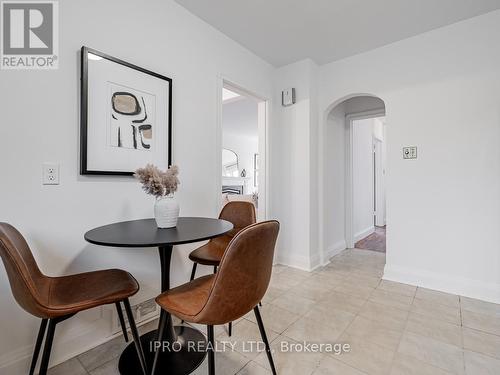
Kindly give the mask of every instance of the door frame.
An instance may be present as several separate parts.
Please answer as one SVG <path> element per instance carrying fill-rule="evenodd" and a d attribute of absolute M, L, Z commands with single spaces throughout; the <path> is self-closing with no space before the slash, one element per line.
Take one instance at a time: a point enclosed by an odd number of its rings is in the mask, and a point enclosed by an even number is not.
<path fill-rule="evenodd" d="M 374 221 L 375 225 L 380 227 L 385 226 L 385 173 L 384 152 L 385 140 L 381 140 L 373 136 L 374 160 Z"/>
<path fill-rule="evenodd" d="M 216 211 L 218 216 L 222 202 L 222 157 L 221 153 L 222 147 L 222 136 L 223 132 L 222 125 L 222 110 L 223 106 L 222 95 L 222 91 L 224 87 L 228 87 L 233 91 L 245 96 L 250 96 L 258 101 L 258 129 L 259 171 L 258 184 L 259 188 L 257 218 L 258 221 L 263 221 L 268 219 L 270 205 L 269 200 L 270 196 L 269 191 L 269 124 L 270 115 L 269 112 L 271 103 L 269 98 L 264 95 L 257 93 L 230 79 L 224 76 L 219 74 L 217 78 L 216 109 L 216 160 L 217 164 L 216 189 L 219 193 L 216 200 L 217 204 Z"/>
<path fill-rule="evenodd" d="M 345 236 L 347 248 L 354 248 L 355 243 L 354 236 L 354 206 L 353 191 L 354 187 L 353 172 L 353 122 L 359 120 L 381 117 L 386 116 L 384 108 L 361 112 L 346 114 L 346 123 L 348 124 L 346 134 L 346 153 L 345 158 L 346 162 L 345 171 Z"/>

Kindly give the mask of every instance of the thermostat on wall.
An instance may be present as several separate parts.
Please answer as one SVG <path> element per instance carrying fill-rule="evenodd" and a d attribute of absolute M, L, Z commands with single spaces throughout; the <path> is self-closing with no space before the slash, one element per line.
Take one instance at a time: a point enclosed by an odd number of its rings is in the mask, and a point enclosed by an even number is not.
<path fill-rule="evenodd" d="M 289 88 L 282 91 L 282 105 L 285 106 L 289 106 L 295 104 L 296 100 L 295 93 L 295 88 Z"/>
<path fill-rule="evenodd" d="M 403 158 L 406 159 L 416 159 L 417 157 L 417 147 L 415 146 L 412 146 L 408 147 L 403 147 Z"/>

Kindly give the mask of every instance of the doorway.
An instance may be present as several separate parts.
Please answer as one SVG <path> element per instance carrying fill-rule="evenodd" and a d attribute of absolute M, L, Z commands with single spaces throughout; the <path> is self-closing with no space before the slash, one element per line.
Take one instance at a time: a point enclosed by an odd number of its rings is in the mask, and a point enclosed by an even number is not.
<path fill-rule="evenodd" d="M 385 183 L 385 156 L 386 150 L 385 127 L 385 117 L 369 117 L 352 115 L 350 123 L 352 134 L 352 141 L 353 205 L 353 236 L 354 248 L 382 252 L 386 252 Z"/>
<path fill-rule="evenodd" d="M 265 220 L 267 215 L 267 136 L 267 101 L 260 97 L 240 87 L 223 80 L 220 90 L 220 147 L 219 151 L 220 169 L 220 204 L 219 208 L 231 201 L 247 201 L 252 203 L 256 206 L 257 217 L 259 221 Z"/>
<path fill-rule="evenodd" d="M 386 215 L 385 204 L 385 172 L 386 114 L 384 101 L 376 96 L 361 95 L 351 95 L 332 104 L 325 113 L 324 121 L 320 131 L 320 170 L 319 185 L 320 217 L 319 221 L 320 245 L 323 250 L 321 262 L 327 264 L 330 258 L 347 249 L 354 248 L 357 242 L 385 230 Z M 361 133 L 365 136 L 360 138 L 364 147 L 359 155 L 353 151 L 361 146 L 356 144 Z M 360 161 L 366 166 L 361 177 L 359 166 Z M 365 208 L 363 216 L 357 215 L 357 210 L 361 207 Z M 364 123 L 365 129 L 360 125 Z M 365 183 L 359 183 L 364 179 Z"/>

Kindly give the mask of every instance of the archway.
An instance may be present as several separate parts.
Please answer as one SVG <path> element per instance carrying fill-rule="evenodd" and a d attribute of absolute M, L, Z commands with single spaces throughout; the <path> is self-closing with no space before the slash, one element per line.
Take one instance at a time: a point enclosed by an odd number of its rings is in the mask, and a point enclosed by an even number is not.
<path fill-rule="evenodd" d="M 373 189 L 369 191 L 363 191 L 364 197 L 373 194 L 372 226 L 360 229 L 356 217 L 360 194 L 356 195 L 355 187 L 362 185 L 357 179 L 360 173 L 356 174 L 358 166 L 354 152 L 357 134 L 362 132 L 353 130 L 358 128 L 358 124 L 364 123 L 365 147 L 368 141 L 373 142 L 371 148 L 376 142 L 385 142 L 385 121 L 381 124 L 377 123 L 377 137 L 374 133 L 375 120 L 380 121 L 385 118 L 385 102 L 379 97 L 369 94 L 351 94 L 337 100 L 328 107 L 324 114 L 320 132 L 320 145 L 319 202 L 320 244 L 322 251 L 322 263 L 326 264 L 332 256 L 339 254 L 344 249 L 354 247 L 355 241 L 368 236 L 376 229 L 377 215 L 379 215 L 378 225 L 382 223 L 380 217 L 382 210 L 380 197 L 384 185 L 380 184 L 385 175 L 385 166 L 381 169 L 384 158 L 380 157 L 384 149 L 379 147 L 378 156 L 371 150 L 364 149 L 366 158 L 369 152 L 373 153 L 372 168 L 367 173 L 371 173 L 373 177 Z M 371 141 L 367 137 L 366 128 L 371 126 L 372 136 Z M 369 215 L 365 199 L 364 212 Z M 376 172 L 380 174 L 377 186 Z M 377 199 L 379 210 L 376 209 Z"/>

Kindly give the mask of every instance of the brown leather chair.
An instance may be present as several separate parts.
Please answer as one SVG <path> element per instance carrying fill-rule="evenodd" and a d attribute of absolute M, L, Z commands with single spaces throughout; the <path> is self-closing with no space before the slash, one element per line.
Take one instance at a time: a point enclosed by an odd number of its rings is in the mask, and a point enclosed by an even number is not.
<path fill-rule="evenodd" d="M 215 375 L 215 356 L 213 350 L 215 344 L 214 337 L 214 325 L 226 324 L 243 316 L 253 309 L 266 350 L 272 373 L 276 373 L 269 344 L 262 321 L 258 305 L 267 290 L 271 276 L 274 250 L 279 230 L 279 223 L 275 221 L 267 221 L 252 225 L 240 231 L 230 242 L 223 256 L 217 274 L 200 277 L 190 282 L 169 290 L 157 297 L 156 301 L 162 308 L 158 333 L 158 341 L 163 342 L 166 324 L 172 314 L 188 322 L 207 325 L 209 348 L 209 359 L 208 366 L 210 375 Z M 158 350 L 155 356 L 152 373 L 154 375 L 160 351 Z"/>
<path fill-rule="evenodd" d="M 43 339 L 48 325 L 47 333 L 39 373 L 45 375 L 47 372 L 56 325 L 81 311 L 107 304 L 115 304 L 117 309 L 122 328 L 126 341 L 128 341 L 124 319 L 120 303 L 123 302 L 142 367 L 145 374 L 147 370 L 141 345 L 128 298 L 138 292 L 139 286 L 136 280 L 127 272 L 116 269 L 97 271 L 58 277 L 50 277 L 43 274 L 40 270 L 24 237 L 11 225 L 0 222 L 0 255 L 5 266 L 13 295 L 19 305 L 30 314 L 42 319 L 34 351 L 29 374 L 34 374 Z"/>
<path fill-rule="evenodd" d="M 256 219 L 255 207 L 251 202 L 237 201 L 233 201 L 227 203 L 223 208 L 218 218 L 231 222 L 235 228 L 223 236 L 211 240 L 206 244 L 192 251 L 188 258 L 194 262 L 191 275 L 190 280 L 194 280 L 198 264 L 213 266 L 215 273 L 225 251 L 229 243 L 236 234 L 244 228 L 255 223 Z M 229 323 L 229 327 L 228 332 L 230 337 L 232 332 L 232 323 Z"/>
<path fill-rule="evenodd" d="M 255 206 L 251 202 L 237 201 L 231 201 L 226 204 L 220 212 L 219 219 L 225 220 L 231 222 L 234 227 L 231 231 L 220 237 L 211 240 L 206 244 L 194 250 L 189 254 L 189 258 L 194 262 L 190 280 L 194 280 L 197 264 L 213 266 L 215 271 L 220 262 L 228 244 L 236 234 L 244 228 L 256 222 Z"/>

